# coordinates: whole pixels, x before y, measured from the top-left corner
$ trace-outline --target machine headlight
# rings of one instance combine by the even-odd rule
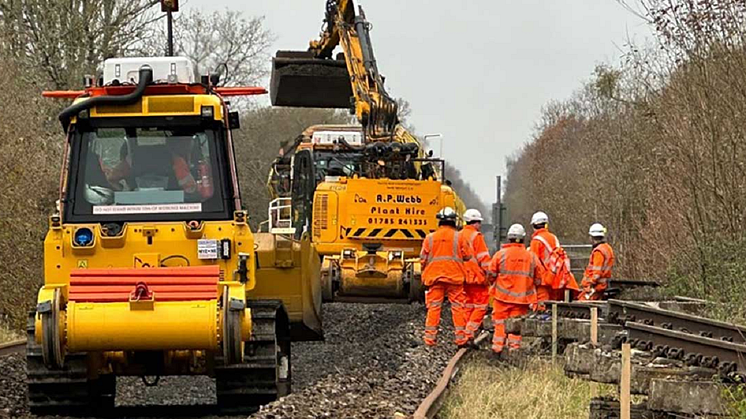
[[[354,256],[354,250],[350,249],[346,249],[344,250],[343,251],[343,258],[353,258]]]
[[[402,251],[392,251],[390,254],[390,260],[399,259],[402,257]]]
[[[85,227],[81,227],[76,230],[73,237],[73,242],[76,246],[85,247],[92,245],[93,241],[93,231],[89,228]]]
[[[213,118],[214,116],[214,106],[202,106],[201,109],[201,116],[204,118]]]

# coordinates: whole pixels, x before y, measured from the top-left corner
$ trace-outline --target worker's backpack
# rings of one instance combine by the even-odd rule
[[[578,291],[579,289],[578,285],[570,269],[570,259],[569,257],[562,247],[558,246],[550,253],[549,260],[546,266],[547,270],[544,283],[554,289],[569,289]]]

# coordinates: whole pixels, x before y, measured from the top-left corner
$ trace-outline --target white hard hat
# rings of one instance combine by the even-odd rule
[[[483,221],[483,219],[482,215],[479,210],[475,209],[469,209],[464,212],[463,217],[464,221],[468,222],[479,221],[479,222]]]
[[[507,234],[507,238],[510,239],[522,239],[525,237],[526,233],[524,227],[520,224],[512,224],[508,230]]]
[[[594,224],[590,226],[589,233],[590,236],[595,237],[605,237],[607,230],[602,224],[598,223],[594,223]]]
[[[548,223],[549,219],[547,214],[541,211],[537,211],[539,212],[534,213],[531,220],[531,224],[534,225]]]
[[[455,220],[457,217],[457,215],[453,208],[449,207],[445,207],[439,211],[436,216],[437,219],[441,220],[446,219],[451,220]]]

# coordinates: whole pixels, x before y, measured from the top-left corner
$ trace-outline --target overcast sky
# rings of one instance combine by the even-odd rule
[[[531,136],[543,105],[549,101],[567,98],[589,78],[595,66],[601,63],[617,64],[626,48],[628,38],[642,43],[650,32],[643,22],[613,0],[370,0],[357,2],[364,7],[367,19],[373,24],[372,40],[381,73],[386,76],[387,88],[391,94],[409,100],[413,112],[410,118],[418,134],[443,133],[444,157],[457,167],[488,204],[495,200],[495,176],[505,172],[505,158],[520,148]],[[326,0],[190,0],[187,7],[211,10],[229,8],[242,11],[248,16],[265,15],[267,27],[278,36],[273,50],[305,50],[309,40],[319,35]],[[439,146],[433,143],[437,155]]]

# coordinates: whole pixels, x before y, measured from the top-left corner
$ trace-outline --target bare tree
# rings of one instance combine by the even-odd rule
[[[188,57],[195,62],[195,76],[219,71],[221,75],[221,85],[250,85],[259,83],[268,74],[269,50],[276,37],[264,25],[264,17],[244,17],[240,11],[226,10],[209,13],[193,9],[176,18],[174,29],[174,51],[176,55]],[[154,55],[160,55],[165,47],[165,35],[157,39],[158,45],[150,49],[157,51]]]
[[[94,74],[103,59],[116,55],[128,55],[143,39],[147,39],[153,28],[153,24],[161,15],[153,6],[158,4],[158,0],[0,0],[0,30],[3,36],[0,46],[8,55],[31,67],[42,69],[52,86],[59,89],[70,88],[79,83],[83,74]]]
[[[397,109],[397,116],[400,122],[406,129],[412,133],[414,133],[416,129],[414,125],[411,123],[410,118],[412,111],[410,103],[405,99],[400,97],[396,99]]]

